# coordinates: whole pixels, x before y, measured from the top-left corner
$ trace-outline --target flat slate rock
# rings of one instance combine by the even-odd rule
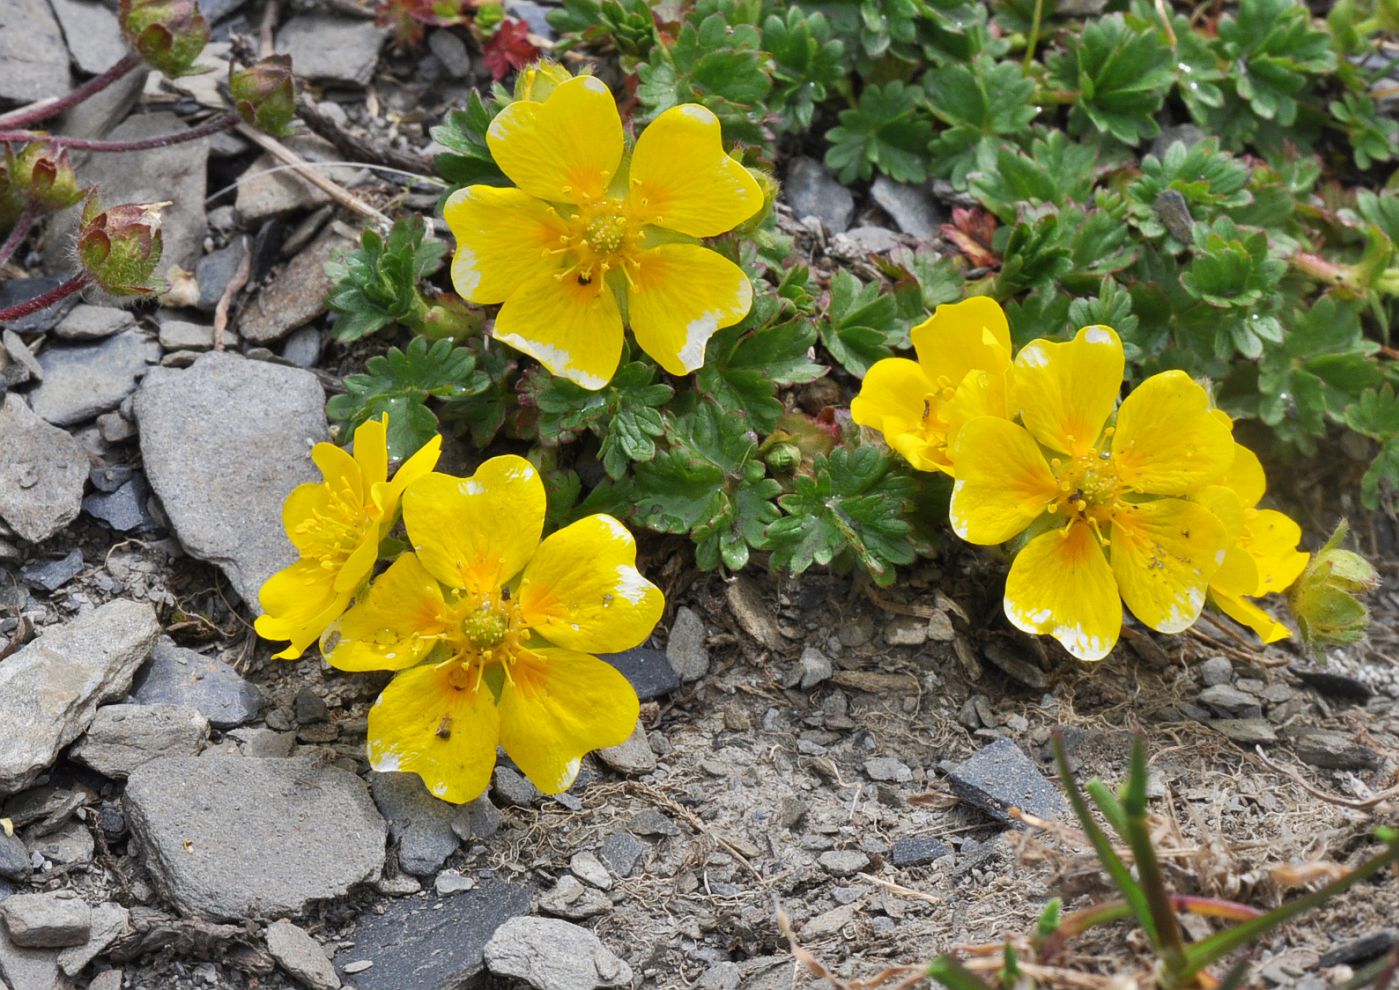
[[[37,544],[65,528],[80,512],[90,459],[83,447],[65,431],[52,425],[34,413],[20,396],[9,393],[0,407],[0,517],[22,540]]]
[[[183,914],[230,921],[301,914],[313,902],[345,895],[355,885],[377,879],[384,865],[387,826],[375,808],[363,782],[354,774],[333,766],[316,767],[306,760],[207,756],[162,758],[140,766],[129,778],[122,803],[131,833],[142,852],[142,861],[159,892]]]
[[[90,75],[100,74],[127,54],[116,15],[108,8],[95,0],[48,0],[62,28],[73,61],[79,70]]]
[[[368,83],[378,61],[379,51],[387,36],[386,32],[369,21],[316,14],[296,16],[283,25],[276,38],[276,51],[291,53],[298,76],[310,80],[339,83],[360,87]]]
[[[134,326],[136,317],[130,312],[120,308],[78,303],[55,325],[54,332],[57,337],[69,340],[88,341],[105,339]]]
[[[243,678],[232,666],[219,659],[177,645],[167,637],[161,637],[152,651],[150,661],[136,676],[130,701],[137,704],[150,705],[164,704],[187,705],[199,711],[214,728],[227,729],[243,725],[258,716],[262,706],[262,696],[257,686]]]
[[[633,975],[630,966],[610,950],[591,931],[566,921],[528,917],[510,919],[500,927],[485,948],[486,965],[494,975],[520,978],[537,990],[593,990],[597,987],[629,986]]]
[[[610,654],[598,654],[599,658],[610,664],[625,676],[637,693],[640,700],[651,700],[679,689],[681,683],[665,652],[650,647],[637,647],[620,653]]]
[[[0,100],[22,103],[66,95],[71,87],[68,55],[59,24],[46,0],[5,0],[0,5]]]
[[[70,757],[111,779],[124,779],[140,765],[162,756],[197,755],[208,738],[209,724],[206,718],[192,706],[119,704],[101,707],[86,733],[70,751]]]
[[[391,837],[398,843],[399,866],[406,872],[418,876],[433,875],[459,846],[459,839],[452,826],[460,808],[436,798],[428,792],[420,777],[411,773],[374,773],[371,782],[371,792],[377,806],[389,823]]]
[[[1057,787],[1045,778],[1034,763],[1010,739],[1000,738],[965,760],[947,769],[948,778],[954,793],[963,800],[1003,822],[1016,823],[1007,812],[1012,806],[1042,818],[1051,819],[1064,815],[1068,805]]]
[[[5,726],[5,742],[0,747],[0,796],[25,788],[57,759],[58,753],[88,729],[100,704],[124,696],[135,672],[149,654],[159,634],[159,624],[152,606],[122,599],[111,601],[62,625],[49,627],[37,638],[0,664],[0,726]]]
[[[325,265],[336,252],[352,247],[352,243],[328,228],[308,246],[297,254],[280,273],[261,289],[240,317],[237,330],[242,339],[264,345],[278,340],[326,312],[326,298],[333,285],[325,270]]]
[[[139,331],[129,330],[94,344],[46,347],[38,358],[43,371],[43,381],[30,395],[35,413],[55,426],[69,426],[85,422],[120,405],[136,388],[138,380],[160,357],[159,346]]]
[[[482,971],[484,948],[502,923],[528,912],[533,894],[531,888],[495,879],[484,879],[472,889],[441,898],[430,895],[392,900],[382,915],[370,910],[361,914],[347,939],[354,942],[354,947],[339,954],[335,961],[342,976],[359,990],[457,990]],[[371,967],[350,974],[346,968],[363,961],[373,962]]]
[[[286,496],[300,483],[320,480],[310,461],[310,444],[327,438],[324,391],[313,373],[251,360],[224,351],[201,355],[188,369],[154,368],[143,383],[134,403],[146,473],[182,545],[193,556],[219,565],[249,608],[259,613],[258,590],[268,577],[297,558],[282,526],[281,511]]]

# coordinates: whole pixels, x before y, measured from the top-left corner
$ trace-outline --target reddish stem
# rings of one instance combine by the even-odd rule
[[[140,59],[131,54],[127,54],[105,71],[64,96],[46,104],[14,111],[0,116],[0,127],[18,128],[26,127],[54,116],[85,100],[109,86],[140,64]]]
[[[29,300],[11,307],[0,310],[0,323],[16,320],[42,310],[55,303],[85,288],[92,280],[86,272],[80,272],[53,289]]]
[[[39,211],[31,204],[28,204],[16,221],[14,227],[0,248],[0,268],[4,265],[12,256],[23,241],[39,215]]]
[[[195,140],[230,129],[240,123],[241,119],[237,114],[230,113],[213,119],[198,127],[182,132],[133,141],[109,141],[82,139],[25,130],[11,131],[0,130],[0,144],[39,141],[58,147],[81,151],[114,153],[138,151],[166,147]]]

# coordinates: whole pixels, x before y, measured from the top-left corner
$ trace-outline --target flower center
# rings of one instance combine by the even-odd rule
[[[369,521],[363,504],[347,480],[341,478],[338,484],[325,483],[325,487],[329,495],[324,506],[316,509],[295,527],[301,553],[304,558],[316,560],[323,569],[336,570],[342,566],[362,541]]]
[[[452,674],[453,686],[472,691],[480,685],[483,675],[491,677],[486,668],[496,667],[507,681],[511,680],[509,671],[529,631],[517,606],[503,589],[495,595],[471,595],[463,593],[455,600],[448,603],[455,616],[456,632],[446,637],[453,647],[459,667]]]
[[[565,248],[572,264],[563,277],[575,278],[579,285],[587,285],[601,278],[612,268],[627,268],[632,262],[640,237],[639,226],[626,211],[624,201],[613,198],[583,206],[572,222],[565,238]]]
[[[1101,541],[1106,545],[1108,539],[1100,527],[1109,522],[1121,506],[1121,498],[1126,489],[1119,478],[1110,450],[1092,446],[1084,453],[1066,460],[1057,457],[1050,460],[1050,466],[1056,478],[1061,494],[1048,509],[1052,514],[1062,510],[1069,519],[1081,519],[1093,526]],[[1104,436],[1105,441],[1111,434],[1111,427]]]
[[[510,629],[510,617],[499,609],[492,609],[488,603],[483,603],[477,610],[469,614],[462,623],[462,631],[467,640],[478,649],[487,649],[499,645],[505,638]]]

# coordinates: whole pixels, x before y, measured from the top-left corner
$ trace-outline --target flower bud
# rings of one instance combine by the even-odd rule
[[[229,89],[238,114],[250,125],[272,136],[285,136],[291,132],[291,123],[295,115],[295,82],[290,55],[274,55],[262,59],[246,69],[234,72],[230,64]]]
[[[572,74],[558,62],[547,59],[542,59],[520,70],[516,77],[514,92],[514,100],[542,102],[561,84],[573,78]]]
[[[787,474],[796,470],[802,464],[802,451],[796,443],[788,442],[778,442],[769,448],[764,455],[764,462],[775,472],[781,474]]]
[[[759,229],[771,213],[781,186],[770,173],[758,168],[748,167],[747,170],[757,183],[763,195],[763,202],[761,208],[749,218],[733,229],[736,235],[747,235]]]
[[[190,69],[209,39],[208,24],[195,0],[120,0],[119,19],[123,35],[133,52],[149,65],[170,77],[176,77],[200,71]]]
[[[1359,640],[1367,631],[1369,616],[1367,608],[1355,596],[1372,590],[1379,584],[1379,576],[1373,565],[1355,552],[1339,548],[1348,533],[1348,524],[1343,521],[1323,548],[1314,555],[1302,573],[1286,593],[1287,604],[1307,646],[1319,654],[1321,647],[1347,644]]]
[[[77,242],[77,251],[82,267],[95,283],[116,296],[147,295],[157,290],[154,272],[161,258],[163,247],[160,211],[170,203],[148,204],[126,204],[99,211],[94,196],[85,208]]]
[[[486,0],[476,6],[472,24],[479,33],[488,37],[500,23],[505,19],[504,6],[497,0]]]
[[[53,212],[73,206],[82,199],[83,194],[66,150],[55,148],[47,142],[40,141],[24,145],[17,155],[8,145],[5,152],[6,168],[11,186],[10,195],[22,202],[27,202],[44,212]]]

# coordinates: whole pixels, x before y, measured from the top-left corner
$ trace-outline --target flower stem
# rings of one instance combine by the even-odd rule
[[[0,323],[16,320],[42,310],[55,303],[85,288],[92,280],[86,272],[80,272],[51,290],[24,302],[8,308],[0,309]]]
[[[237,114],[229,113],[213,119],[204,124],[186,131],[134,141],[109,141],[82,139],[31,131],[10,131],[0,130],[0,144],[34,141],[43,141],[53,146],[81,151],[114,153],[146,150],[171,146],[195,140],[230,129],[241,121]]]
[[[1033,62],[1037,47],[1042,23],[1044,0],[1035,0],[1033,10],[1031,27],[1022,64],[1022,70],[1028,73]]]
[[[27,127],[56,115],[80,103],[104,89],[128,73],[141,63],[134,54],[127,54],[105,71],[64,96],[49,103],[14,111],[0,116],[0,127],[16,128]]]
[[[4,265],[12,256],[23,241],[39,215],[39,211],[31,204],[26,206],[16,221],[15,225],[6,239],[0,246],[0,266]]]

